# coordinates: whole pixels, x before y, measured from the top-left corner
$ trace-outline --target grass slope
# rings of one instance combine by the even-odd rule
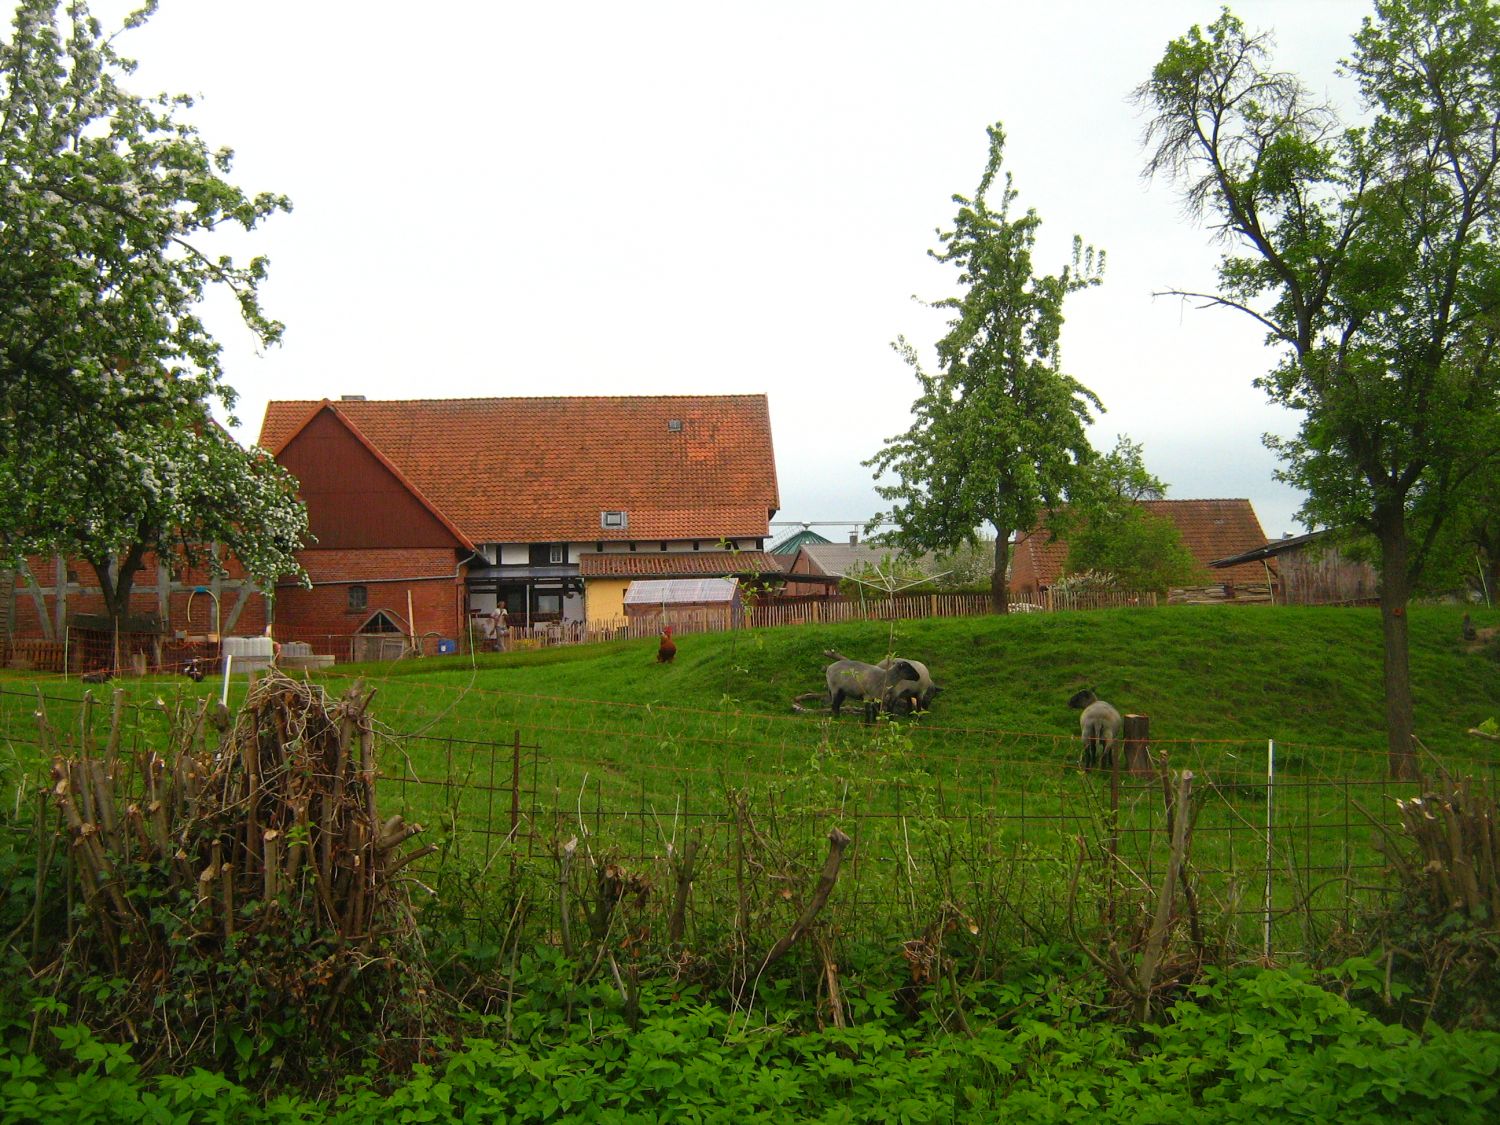
[[[429,660],[363,670],[410,709],[424,693],[410,681],[560,699],[785,716],[795,695],[821,689],[826,647],[870,662],[893,650],[927,663],[944,691],[922,723],[936,729],[1076,734],[1077,718],[1065,701],[1079,686],[1092,686],[1123,711],[1150,715],[1155,739],[1263,739],[1362,749],[1384,746],[1379,613],[1366,609],[1182,607],[1167,609],[911,621],[778,629],[681,637],[675,664],[656,665],[654,640],[483,657],[472,670],[467,662]],[[1479,744],[1464,731],[1500,711],[1500,639],[1474,648],[1462,641],[1457,607],[1417,607],[1411,612],[1411,661],[1417,732],[1431,751],[1473,753]],[[1475,614],[1479,627],[1500,625],[1500,611]]]

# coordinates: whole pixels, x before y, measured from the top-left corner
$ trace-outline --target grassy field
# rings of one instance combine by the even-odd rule
[[[1395,799],[1416,789],[1387,782],[1382,718],[1379,617],[1374,610],[1206,607],[858,624],[681,637],[676,663],[658,666],[651,641],[338,669],[322,681],[337,695],[357,676],[377,690],[374,712],[389,733],[383,766],[392,800],[491,862],[511,827],[512,770],[521,763],[516,805],[528,848],[546,855],[571,834],[598,841],[639,864],[659,862],[666,845],[696,825],[726,848],[725,816],[743,794],[787,837],[787,848],[816,858],[830,823],[846,825],[859,840],[853,878],[874,900],[916,899],[912,872],[951,864],[955,838],[1044,866],[1037,884],[1053,886],[1081,841],[1097,852],[1109,821],[1109,779],[1077,770],[1077,716],[1065,702],[1079,686],[1092,686],[1123,711],[1149,715],[1155,750],[1197,774],[1194,861],[1212,884],[1215,909],[1250,928],[1259,916],[1269,818],[1278,906],[1314,902],[1334,921],[1378,867],[1368,817],[1390,821]],[[1465,732],[1500,711],[1500,642],[1465,644],[1457,607],[1415,607],[1410,616],[1417,733],[1434,758],[1493,784],[1498,747]],[[874,662],[889,650],[925,661],[944,690],[927,716],[867,726],[857,718],[792,713],[793,697],[821,689],[824,648]],[[36,715],[40,705],[61,737],[109,722],[107,699],[84,716],[76,679],[0,677],[0,733],[18,762],[42,760]],[[1164,807],[1159,779],[1127,779],[1119,797],[1120,852],[1144,884],[1162,862]],[[127,732],[136,747],[163,742],[172,711],[219,689],[178,679],[116,681],[131,702]],[[1268,811],[1265,778],[1269,742],[1276,744],[1277,790]],[[950,872],[924,890],[929,897],[955,893]],[[1480,611],[1477,626],[1500,626],[1500,612]],[[911,843],[911,822],[940,826]],[[1011,864],[1023,882],[1034,868]]]

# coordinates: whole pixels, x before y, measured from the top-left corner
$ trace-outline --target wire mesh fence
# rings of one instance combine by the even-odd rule
[[[439,882],[442,864],[460,864],[479,891],[499,891],[523,871],[542,889],[574,883],[588,895],[590,875],[612,867],[652,885],[689,940],[707,942],[733,919],[786,916],[813,881],[836,829],[850,840],[823,918],[843,942],[884,946],[912,938],[943,917],[964,917],[978,933],[1050,932],[1142,910],[1169,867],[1174,784],[1191,774],[1189,864],[1197,911],[1223,947],[1238,956],[1311,954],[1387,901],[1386,848],[1401,835],[1397,801],[1422,794],[1424,781],[1391,781],[1377,733],[1365,748],[1280,744],[1268,739],[1155,741],[1147,771],[1079,768],[1076,739],[1045,734],[945,727],[931,722],[863,724],[804,717],[614,704],[513,694],[454,683],[390,680],[380,688],[382,805],[424,824],[443,849],[414,868],[418,878]],[[176,693],[128,703],[0,686],[0,740],[21,774],[35,781],[46,763],[101,724],[116,724],[125,757],[165,745],[192,689],[185,683]],[[1446,758],[1444,769],[1497,792],[1496,765],[1480,752]],[[533,891],[543,941],[563,932],[569,915],[565,895]],[[482,894],[472,899],[473,923],[499,925]]]

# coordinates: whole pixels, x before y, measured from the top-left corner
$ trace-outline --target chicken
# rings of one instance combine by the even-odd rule
[[[657,662],[662,663],[670,663],[674,659],[677,650],[672,638],[673,626],[667,625],[663,629],[657,655]]]

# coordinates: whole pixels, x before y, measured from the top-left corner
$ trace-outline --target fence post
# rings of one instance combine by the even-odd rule
[[[1123,736],[1124,740],[1123,753],[1131,773],[1149,773],[1151,769],[1149,745],[1149,716],[1137,714],[1128,714],[1123,717]]]
[[[1108,855],[1107,924],[1113,928],[1116,917],[1116,888],[1118,875],[1119,821],[1119,795],[1122,760],[1125,756],[1124,748],[1111,756],[1110,797],[1110,812],[1106,847]]]
[[[1274,740],[1268,740],[1266,787],[1266,848],[1263,928],[1263,959],[1269,964],[1272,954],[1272,902],[1274,767],[1275,759]]]
[[[510,835],[513,842],[517,832],[520,818],[519,793],[521,774],[521,735],[520,730],[516,729],[513,736],[512,751],[512,772],[510,826]]]

